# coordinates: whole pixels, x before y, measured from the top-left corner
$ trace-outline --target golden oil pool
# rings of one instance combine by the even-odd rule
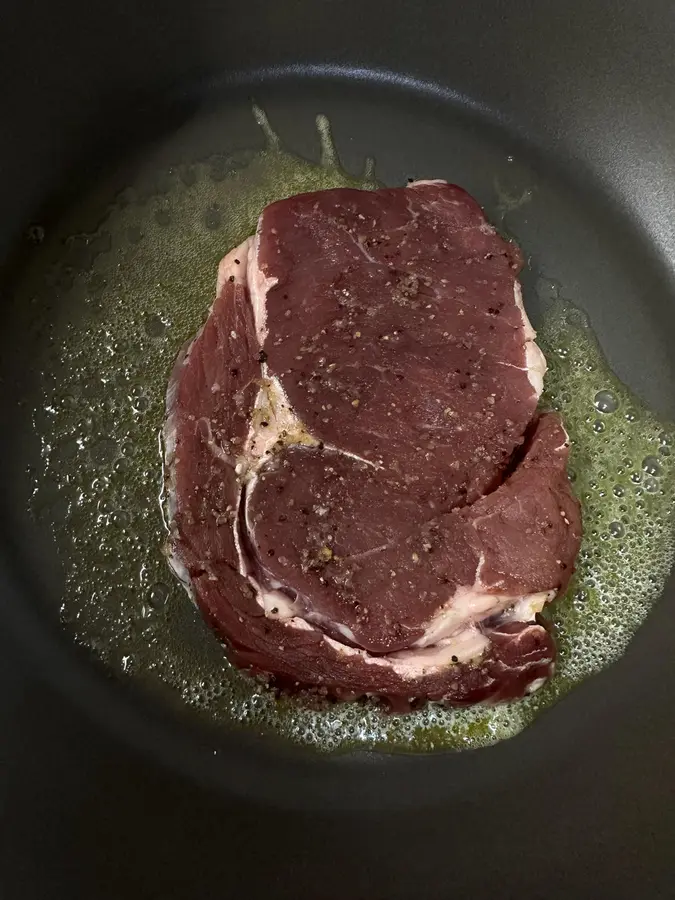
[[[560,654],[556,675],[543,689],[527,699],[496,707],[450,710],[434,704],[404,716],[389,716],[373,705],[355,703],[314,710],[297,698],[279,697],[228,664],[221,646],[168,570],[162,550],[166,535],[160,512],[161,460],[159,442],[168,374],[177,351],[201,326],[212,298],[218,260],[251,233],[265,203],[300,192],[337,186],[376,187],[372,160],[366,161],[361,178],[351,177],[341,169],[326,117],[317,117],[322,163],[315,166],[285,151],[261,109],[253,108],[268,145],[262,151],[212,159],[158,173],[151,190],[141,186],[124,191],[95,234],[73,236],[67,243],[65,258],[49,272],[49,285],[58,284],[69,319],[61,324],[48,365],[44,402],[33,417],[41,440],[44,469],[35,483],[33,513],[51,525],[67,578],[61,618],[74,637],[112,667],[217,721],[243,724],[327,751],[359,747],[425,750],[484,746],[515,734],[574,685],[619,657],[661,592],[674,559],[673,512],[675,505],[675,427],[660,422],[612,373],[581,311],[556,300],[538,337],[549,363],[543,404],[561,410],[572,441],[571,476],[583,508],[585,534],[576,575],[567,594],[551,609]]]

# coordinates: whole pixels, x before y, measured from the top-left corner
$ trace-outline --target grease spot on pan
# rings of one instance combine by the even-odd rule
[[[673,560],[674,468],[671,457],[675,428],[661,422],[613,375],[583,314],[551,292],[552,306],[539,338],[550,364],[544,403],[562,411],[572,442],[571,466],[574,488],[582,501],[586,531],[577,573],[567,595],[551,608],[560,652],[557,676],[529,699],[502,706],[450,711],[432,703],[408,715],[388,715],[368,702],[319,707],[299,697],[278,697],[254,679],[230,666],[222,649],[178,584],[169,577],[162,549],[166,534],[160,511],[161,459],[158,448],[168,374],[179,347],[197,331],[210,307],[218,260],[252,231],[265,203],[300,192],[337,186],[376,187],[373,159],[366,160],[360,178],[342,170],[328,121],[319,116],[320,166],[288,153],[261,108],[253,110],[265,138],[265,149],[206,159],[157,173],[123,192],[96,232],[58,245],[60,260],[43,273],[41,289],[45,298],[58,289],[67,320],[46,325],[52,347],[44,363],[44,402],[35,412],[35,426],[42,440],[44,470],[36,477],[33,513],[51,524],[67,576],[62,612],[64,626],[105,663],[173,702],[184,703],[215,720],[283,734],[290,739],[325,751],[361,747],[426,750],[483,746],[515,734],[575,684],[618,657],[661,592]],[[502,215],[528,201],[527,185],[500,192]]]

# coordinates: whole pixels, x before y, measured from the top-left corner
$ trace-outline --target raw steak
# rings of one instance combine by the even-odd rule
[[[523,307],[517,278],[521,255],[487,223],[478,204],[460,188],[441,182],[417,182],[406,188],[367,192],[341,188],[293,197],[265,208],[256,234],[221,262],[215,301],[205,326],[176,363],[169,389],[165,435],[172,564],[224,641],[235,663],[277,676],[285,684],[316,687],[337,698],[373,694],[398,702],[424,698],[463,703],[509,699],[539,687],[552,671],[556,646],[537,613],[567,585],[579,546],[581,518],[566,475],[568,439],[557,414],[536,414],[546,365]]]

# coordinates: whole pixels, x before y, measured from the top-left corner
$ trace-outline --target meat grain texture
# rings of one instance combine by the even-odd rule
[[[581,537],[580,511],[567,479],[568,439],[558,414],[536,412],[546,365],[524,310],[517,275],[523,263],[518,248],[500,237],[465,190],[435,180],[371,192],[343,188],[307,194],[270,204],[262,213],[257,232],[220,263],[215,301],[204,327],[176,362],[168,391],[165,436],[171,563],[238,665],[274,676],[282,685],[312,688],[338,700],[372,694],[400,706],[422,698],[462,704],[508,700],[539,688],[553,671],[556,644],[538,613],[568,585]]]

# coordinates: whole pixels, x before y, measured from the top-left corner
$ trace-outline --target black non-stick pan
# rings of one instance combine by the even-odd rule
[[[675,375],[670,348],[675,338],[675,118],[674,12],[667,2],[372,2],[325,0],[120,3],[35,0],[3,7],[0,166],[3,189],[0,243],[4,266],[0,454],[2,481],[0,569],[2,696],[2,895],[8,898],[257,896],[306,898],[589,897],[673,897],[674,672],[673,590],[671,585],[620,661],[578,687],[516,738],[482,750],[415,755],[358,752],[325,757],[269,736],[209,726],[97,665],[57,622],[63,579],[49,533],[27,513],[39,453],[32,419],[43,389],[41,355],[60,314],[58,284],[50,297],[25,295],[24,286],[42,241],[67,221],[71,232],[95,232],[111,203],[139,172],[261,146],[250,104],[260,103],[289,149],[316,159],[315,115],[328,115],[344,167],[355,173],[372,154],[380,181],[397,185],[412,177],[443,177],[463,185],[498,213],[495,174],[506,177],[501,196],[537,195],[503,223],[527,251],[524,294],[536,320],[544,282],[584,308],[616,374],[664,417],[675,412]]]

